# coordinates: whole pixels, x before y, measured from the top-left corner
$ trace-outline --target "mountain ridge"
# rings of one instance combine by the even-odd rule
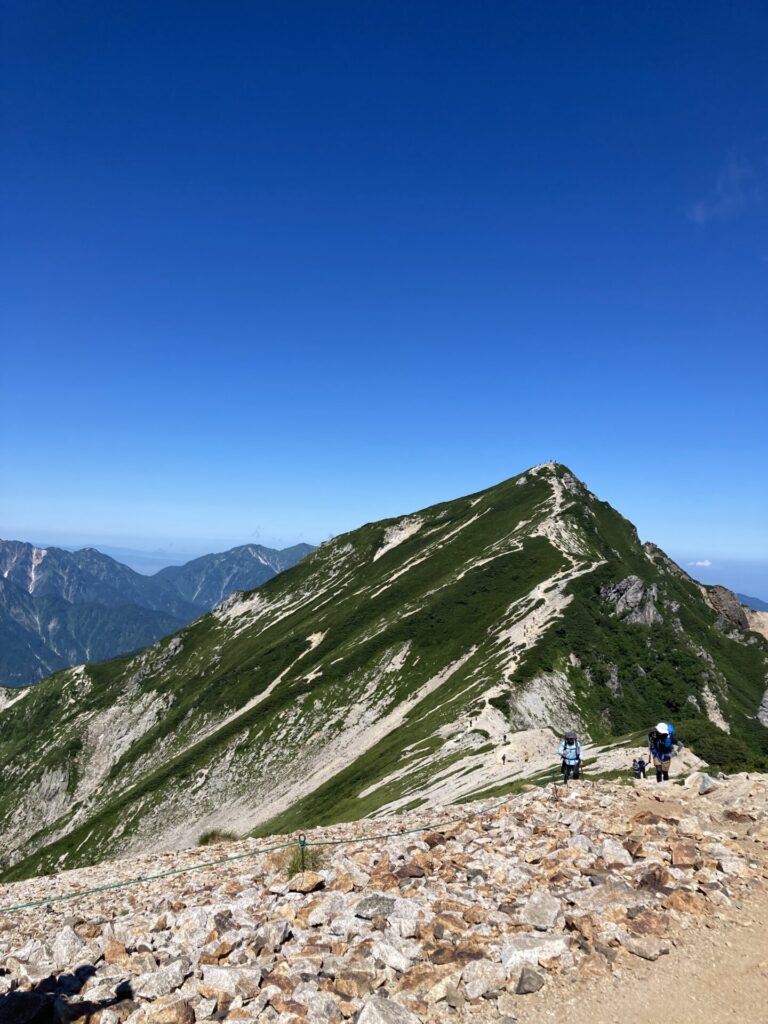
[[[139,649],[182,627],[207,611],[237,587],[255,587],[312,551],[311,545],[298,545],[279,551],[250,544],[195,559],[185,565],[167,567],[151,576],[144,575],[90,546],[73,552],[56,547],[42,548],[24,542],[0,540],[0,684],[25,685],[54,671],[85,661],[101,660]]]
[[[337,536],[256,591],[229,596],[211,613],[135,657],[58,673],[0,712],[0,762],[8,766],[6,791],[0,798],[0,827],[6,836],[5,856],[13,877],[100,858],[113,852],[190,845],[207,828],[276,832],[495,794],[550,773],[555,745],[552,731],[576,726],[601,760],[620,737],[670,716],[706,760],[745,765],[768,755],[768,731],[756,714],[767,685],[768,647],[764,638],[729,620],[707,592],[654,545],[641,545],[635,527],[559,464],[546,463],[483,491]],[[24,747],[24,736],[42,727],[51,729],[45,757]]]

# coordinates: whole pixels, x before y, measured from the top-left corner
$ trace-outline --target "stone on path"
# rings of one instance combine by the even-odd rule
[[[533,993],[540,990],[544,984],[544,978],[538,972],[528,965],[524,965],[516,988],[516,993],[521,995]]]
[[[511,936],[503,944],[501,950],[501,962],[508,974],[514,969],[525,963],[536,963],[540,960],[548,960],[562,956],[568,949],[569,941],[566,936],[545,936],[520,934]]]
[[[670,951],[667,943],[652,936],[636,936],[620,929],[617,936],[622,946],[634,955],[647,960],[654,961],[661,955]]]
[[[374,996],[369,999],[364,1006],[358,1019],[358,1024],[421,1024],[421,1019],[417,1014],[391,999]]]
[[[536,891],[527,901],[520,915],[523,923],[538,930],[545,931],[554,927],[562,911],[561,901],[549,894]]]
[[[189,1002],[185,999],[170,997],[169,1001],[158,1000],[147,1007],[144,1012],[144,1020],[149,1024],[195,1024],[195,1014]]]
[[[325,882],[324,878],[316,872],[310,871],[304,871],[294,876],[289,883],[289,892],[304,894],[310,893],[324,886]]]
[[[472,1000],[481,997],[486,993],[495,991],[503,986],[506,980],[506,973],[502,965],[484,960],[470,962],[464,969],[462,977],[467,997]]]
[[[67,967],[74,963],[85,945],[84,941],[74,930],[71,926],[66,926],[59,931],[52,945],[52,953],[56,967],[60,969]]]
[[[609,838],[602,843],[599,853],[604,862],[607,867],[612,868],[624,866],[630,866],[633,862],[632,857],[622,844],[613,839]]]
[[[364,898],[359,902],[355,908],[355,916],[370,920],[375,917],[379,916],[387,918],[392,914],[395,906],[395,899],[391,897],[375,894]]]

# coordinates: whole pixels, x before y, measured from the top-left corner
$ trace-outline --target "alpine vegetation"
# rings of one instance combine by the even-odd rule
[[[340,535],[255,591],[234,593],[197,621],[135,656],[65,670],[28,689],[0,691],[0,762],[5,766],[0,818],[6,878],[13,879],[124,855],[195,845],[205,833],[267,834],[506,794],[527,780],[542,782],[555,778],[559,741],[567,731],[579,735],[579,763],[585,774],[628,772],[655,722],[674,722],[688,758],[735,769],[768,764],[768,729],[758,714],[768,683],[768,644],[743,615],[739,602],[700,586],[653,544],[641,544],[634,526],[557,463],[545,463],[485,491]]]

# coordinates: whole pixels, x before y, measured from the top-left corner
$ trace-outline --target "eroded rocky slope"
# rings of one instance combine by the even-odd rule
[[[186,1024],[212,1020],[305,1024],[356,1021],[360,1024],[413,1024],[451,1020],[515,1020],[533,993],[570,974],[599,977],[620,971],[635,961],[675,955],[680,928],[716,920],[748,902],[768,879],[768,776],[742,775],[716,781],[695,772],[682,785],[587,783],[537,789],[496,806],[487,801],[443,810],[437,822],[424,811],[310,832],[307,857],[323,857],[314,869],[296,873],[296,847],[258,855],[255,850],[285,841],[283,837],[133,859],[0,887],[0,908],[74,894],[84,888],[109,888],[69,900],[0,914],[0,1016],[6,1024],[29,1024],[55,1008],[56,1020],[87,1019],[95,1024]],[[226,860],[196,871],[183,871],[201,860]],[[119,883],[165,873],[163,877],[119,887]]]

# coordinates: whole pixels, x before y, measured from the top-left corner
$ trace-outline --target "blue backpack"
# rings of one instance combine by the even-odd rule
[[[654,728],[649,734],[649,745],[651,752],[663,759],[671,757],[673,749],[675,731],[672,725],[668,724],[668,732],[666,735],[659,733]]]

